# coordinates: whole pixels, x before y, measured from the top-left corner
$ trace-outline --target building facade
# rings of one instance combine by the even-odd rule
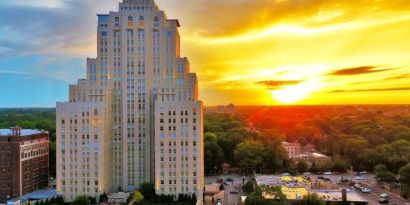
[[[291,158],[296,155],[300,155],[301,153],[301,147],[300,143],[296,142],[291,143],[287,142],[282,142],[282,145],[288,153],[288,156]]]
[[[203,104],[198,99],[197,75],[190,73],[189,60],[180,56],[179,21],[172,19],[168,19],[163,11],[159,9],[153,0],[123,0],[119,5],[119,11],[98,15],[97,36],[97,59],[87,59],[87,78],[79,80],[76,85],[71,85],[69,102],[57,103],[57,191],[62,192],[66,200],[73,200],[79,193],[95,196],[105,193],[135,190],[142,183],[149,182],[154,184],[158,194],[168,194],[172,195],[200,193],[203,187]]]
[[[6,203],[7,199],[21,196],[34,191],[48,186],[49,158],[49,137],[48,132],[42,131],[23,129],[17,127],[9,129],[0,129],[0,203]]]

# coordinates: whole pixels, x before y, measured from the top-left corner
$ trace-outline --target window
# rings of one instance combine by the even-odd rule
[[[144,17],[142,16],[139,17],[139,21],[140,23],[144,22]]]
[[[119,17],[115,17],[115,22],[118,23],[119,21]]]
[[[132,16],[129,16],[128,19],[129,22],[132,22],[133,20]]]
[[[156,17],[154,17],[154,26],[159,26],[159,19],[156,15]]]

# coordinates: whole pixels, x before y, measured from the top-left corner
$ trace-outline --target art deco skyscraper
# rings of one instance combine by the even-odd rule
[[[178,20],[168,19],[163,11],[159,9],[153,0],[124,0],[119,5],[119,11],[98,16],[97,40],[98,46],[96,59],[87,59],[87,79],[80,79],[77,85],[70,85],[69,102],[57,103],[57,191],[62,192],[66,200],[71,200],[80,194],[95,196],[105,193],[120,191],[130,191],[138,188],[141,183],[148,182],[154,183],[157,193],[175,195],[182,193],[188,194],[197,193],[199,197],[204,184],[203,129],[203,104],[198,99],[197,79],[195,74],[190,72],[188,59],[180,57],[180,39],[178,31],[179,24]]]

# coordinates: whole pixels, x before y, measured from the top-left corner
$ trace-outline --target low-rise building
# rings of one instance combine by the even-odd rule
[[[290,159],[299,160],[304,160],[310,163],[316,163],[328,160],[332,159],[330,157],[316,152],[314,147],[311,143],[302,148],[302,146],[297,142],[290,143],[288,142],[282,142],[282,145],[287,152],[288,152],[288,156]]]
[[[287,151],[290,158],[293,158],[293,156],[301,154],[301,147],[300,143],[296,142],[291,143],[287,142],[282,142],[282,145],[286,151]]]
[[[276,186],[281,187],[281,190],[291,204],[295,203],[295,204],[305,196],[309,194],[317,194],[321,200],[328,202],[326,204],[337,204],[342,201],[350,203],[359,204],[368,204],[367,200],[362,197],[358,194],[351,190],[346,189],[330,190],[323,190],[315,189],[310,186],[310,182],[303,177],[299,176],[291,177],[293,176],[261,175],[255,176],[257,185]],[[268,199],[273,197],[266,194],[263,194],[264,197]]]
[[[49,136],[48,132],[28,129],[22,129],[19,127],[14,127],[9,129],[0,129],[0,203],[6,203],[8,199],[15,198],[48,186],[49,158]]]
[[[119,192],[117,193],[113,193],[108,196],[108,204],[121,204],[126,203],[126,202],[130,197],[130,193]]]

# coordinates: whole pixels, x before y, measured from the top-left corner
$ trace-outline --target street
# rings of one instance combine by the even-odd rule
[[[235,187],[241,187],[243,182],[242,180],[242,176],[238,175],[223,175],[221,176],[209,176],[205,177],[205,182],[206,184],[210,184],[215,183],[218,178],[223,177],[225,180],[229,178],[233,179],[233,182],[225,182],[229,185],[225,185],[224,188],[225,188],[224,193],[224,200],[223,205],[235,205],[235,203],[240,204],[240,201],[241,193],[231,193],[231,191],[235,191]],[[246,184],[246,179],[245,182]]]

